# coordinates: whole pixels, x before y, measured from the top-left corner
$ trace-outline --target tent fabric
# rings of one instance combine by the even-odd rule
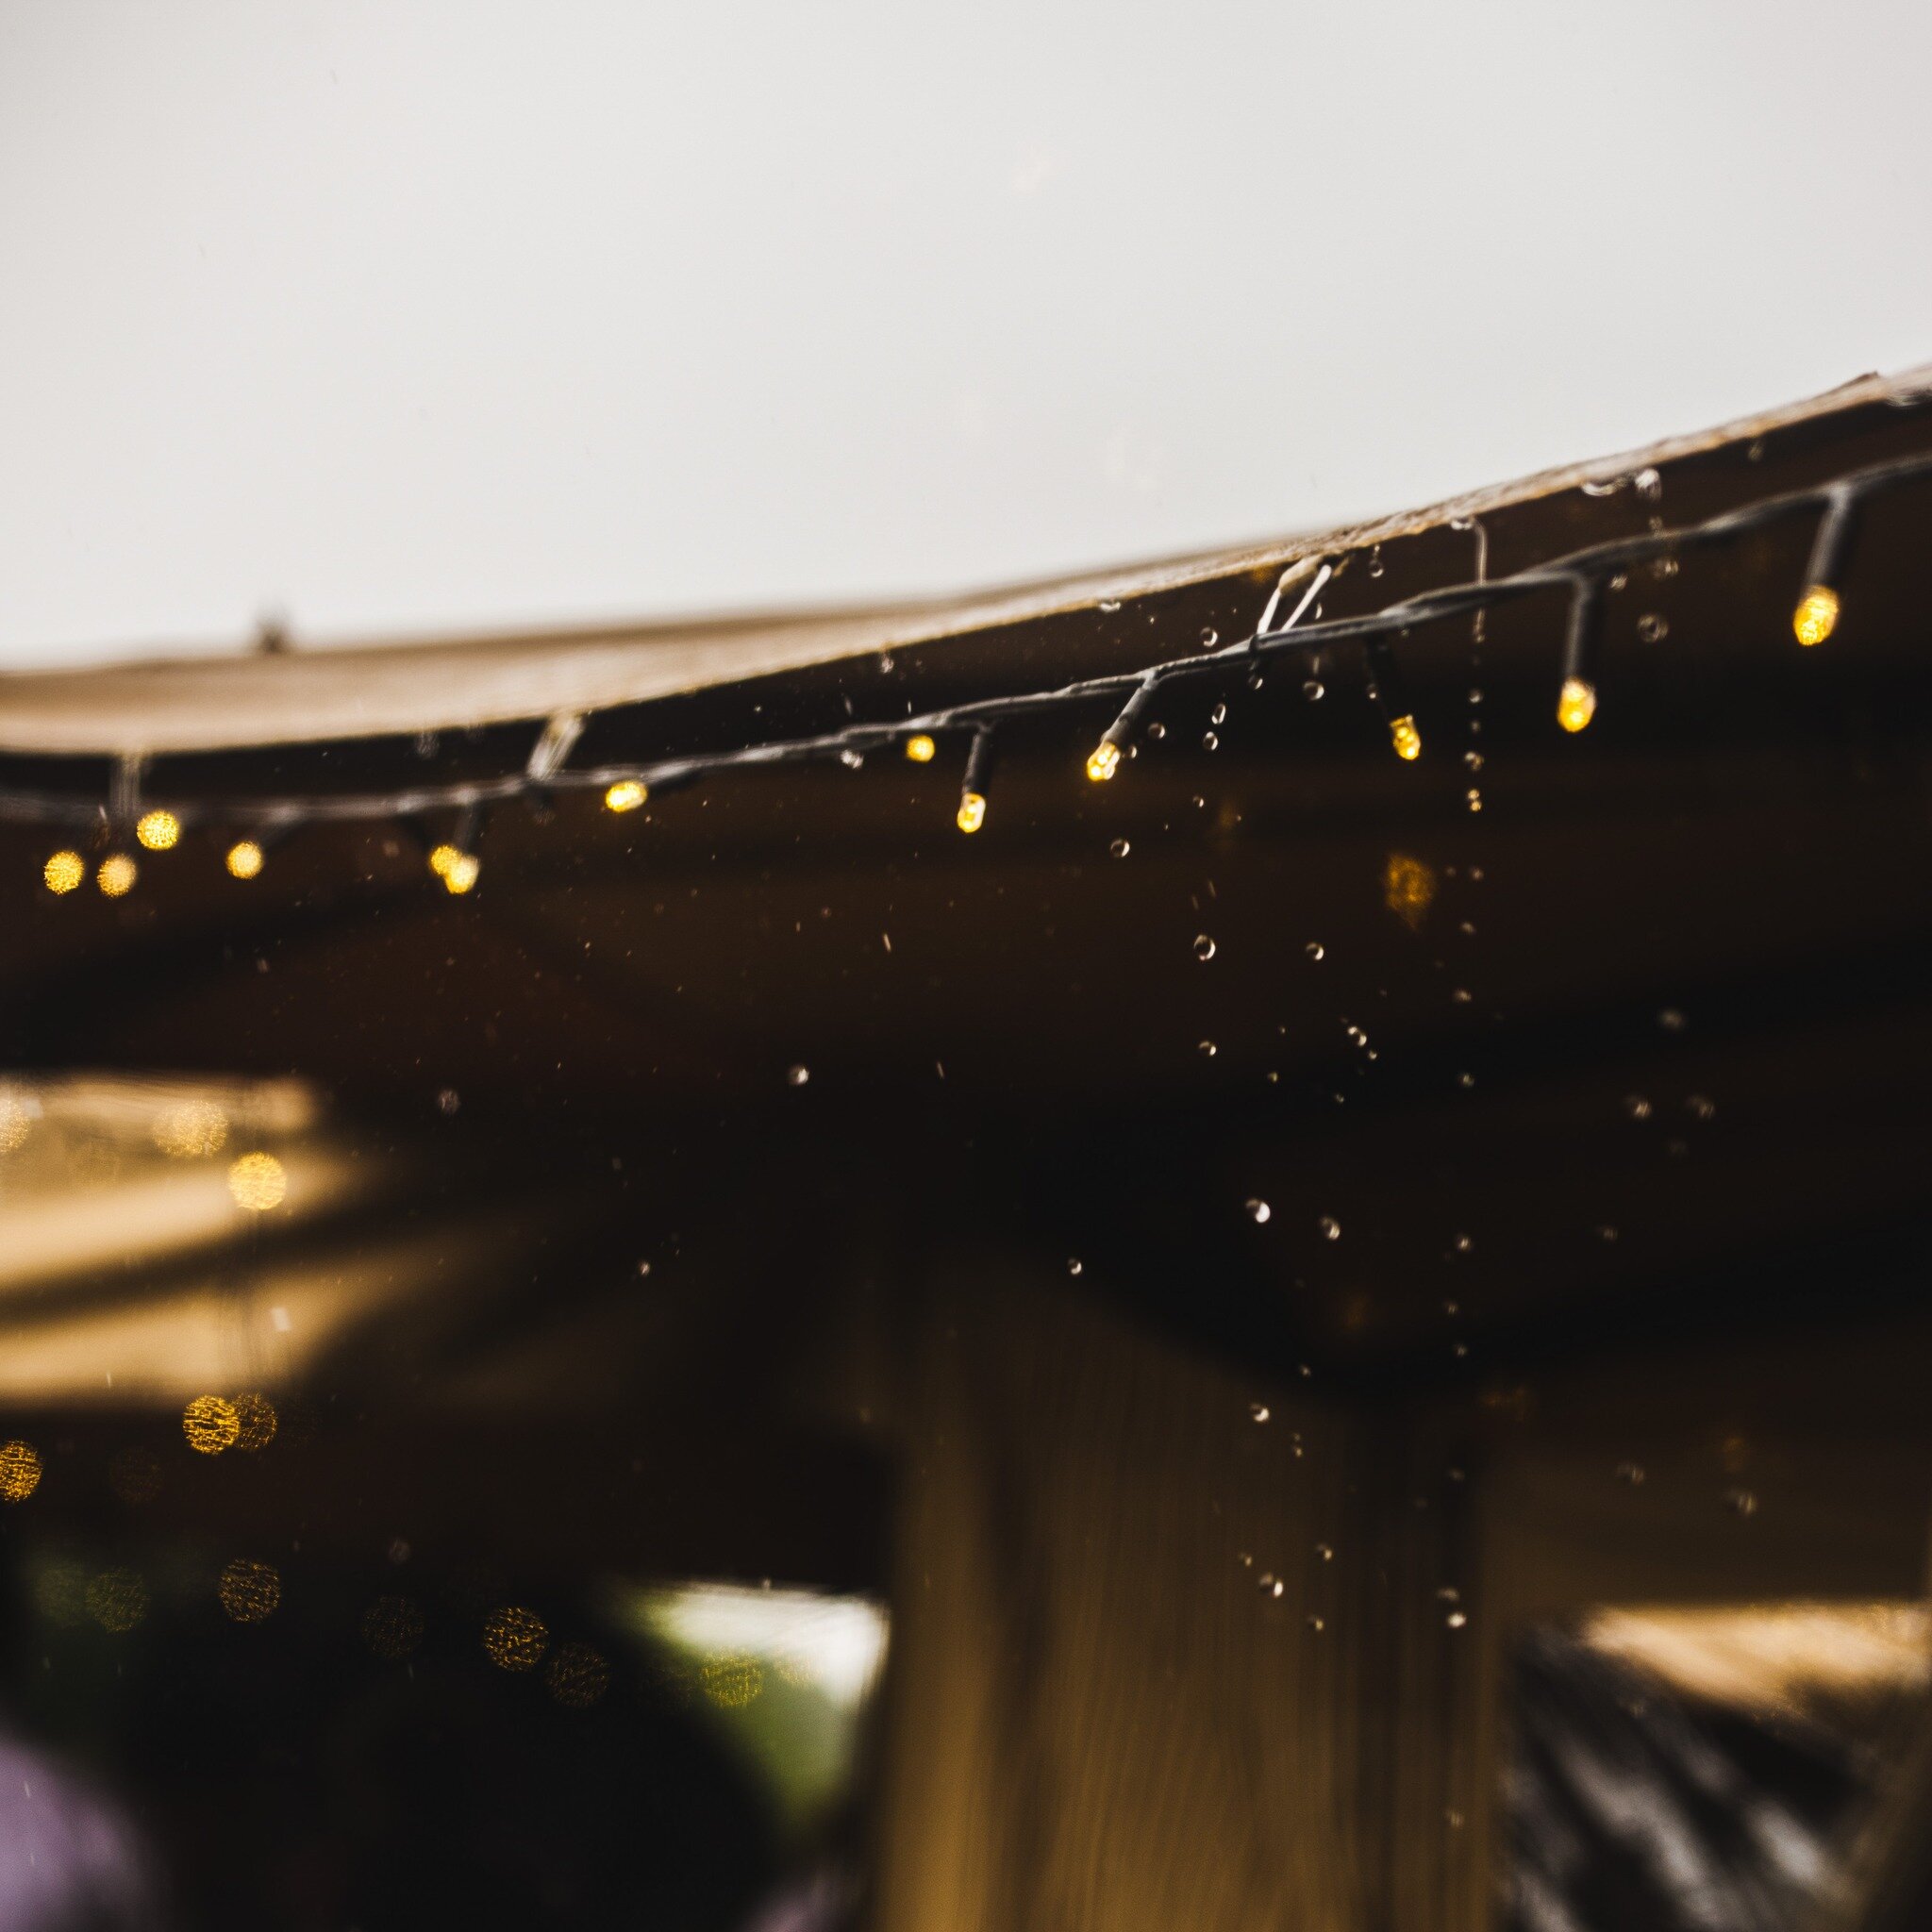
[[[1563,467],[1423,509],[1318,534],[948,600],[654,623],[646,625],[192,657],[0,675],[0,752],[28,755],[141,757],[473,727],[641,702],[983,631],[989,628],[1250,572],[1266,574],[1304,557],[1363,547],[1435,526],[1874,402],[1907,398],[1932,387],[1932,365],[1894,377],[1868,375],[1801,403],[1610,458]]]

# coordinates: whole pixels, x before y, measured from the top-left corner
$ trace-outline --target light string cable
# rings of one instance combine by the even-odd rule
[[[1364,643],[1371,686],[1396,751],[1406,760],[1420,756],[1422,739],[1398,680],[1391,641],[1427,624],[1558,591],[1570,598],[1556,716],[1568,732],[1586,729],[1597,710],[1597,650],[1605,581],[1622,569],[1661,555],[1719,546],[1802,514],[1817,513],[1819,524],[1790,623],[1801,646],[1823,643],[1837,628],[1860,509],[1878,491],[1932,476],[1932,454],[1853,471],[1831,481],[1764,498],[1696,524],[1605,541],[1507,575],[1431,589],[1372,612],[1327,620],[1308,615],[1340,561],[1318,556],[1301,558],[1284,570],[1252,635],[1208,652],[1039,691],[974,700],[889,723],[857,723],[830,731],[713,752],[580,769],[566,763],[583,726],[581,714],[564,712],[545,720],[524,769],[491,777],[366,793],[291,795],[140,808],[141,760],[122,760],[107,806],[70,794],[0,788],[0,818],[75,827],[107,828],[115,841],[128,828],[151,850],[173,846],[189,824],[210,822],[235,829],[227,868],[239,878],[258,875],[265,849],[299,824],[458,815],[457,832],[431,850],[431,869],[456,892],[475,883],[475,830],[488,808],[516,799],[596,790],[611,812],[629,812],[658,793],[726,772],[841,759],[854,765],[871,752],[896,748],[913,762],[929,762],[942,741],[965,738],[969,753],[957,818],[961,831],[977,831],[988,816],[988,782],[995,727],[1022,718],[1115,700],[1118,709],[1085,765],[1090,779],[1109,780],[1134,750],[1139,722],[1158,691],[1170,683],[1208,677],[1267,658],[1355,641]],[[46,865],[50,889],[70,891],[84,864],[75,854],[58,853]]]

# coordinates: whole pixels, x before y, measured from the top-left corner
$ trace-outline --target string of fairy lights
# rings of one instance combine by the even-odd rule
[[[384,792],[168,803],[142,801],[141,761],[122,759],[105,804],[50,792],[0,789],[0,817],[104,831],[110,849],[93,864],[71,845],[53,851],[42,867],[44,887],[58,897],[77,891],[91,875],[107,897],[125,896],[141,875],[135,850],[165,854],[199,823],[232,832],[224,863],[238,881],[259,877],[274,844],[305,824],[457,816],[450,835],[428,845],[427,867],[450,894],[468,894],[480,879],[479,835],[486,812],[516,799],[591,790],[612,815],[632,812],[661,793],[730,771],[835,760],[857,766],[871,753],[894,751],[917,764],[933,762],[945,745],[963,742],[965,756],[956,822],[961,834],[976,833],[987,820],[996,729],[1026,715],[1115,704],[1114,716],[1085,762],[1089,780],[1108,783],[1136,753],[1142,721],[1157,696],[1180,682],[1209,678],[1276,658],[1358,641],[1367,664],[1367,689],[1400,759],[1421,758],[1423,733],[1405,690],[1394,644],[1420,627],[1524,598],[1559,593],[1569,601],[1554,713],[1564,732],[1582,733],[1597,714],[1605,588],[1615,575],[1649,559],[1727,543],[1786,520],[1815,514],[1816,530],[1790,621],[1799,646],[1824,644],[1836,631],[1862,507],[1877,492],[1932,475],[1932,454],[1871,466],[1805,489],[1767,497],[1696,524],[1618,538],[1507,575],[1436,588],[1365,614],[1322,620],[1315,601],[1348,558],[1305,557],[1283,571],[1251,636],[1137,671],[956,705],[891,723],[854,723],[834,731],[642,763],[577,768],[568,763],[586,722],[580,713],[558,713],[543,723],[523,769],[494,777]]]

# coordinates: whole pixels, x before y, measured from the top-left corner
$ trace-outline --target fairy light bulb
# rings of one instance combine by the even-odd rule
[[[138,866],[131,856],[116,852],[105,858],[96,872],[96,883],[101,892],[111,899],[123,896],[132,890],[138,876]]]
[[[427,864],[431,872],[440,878],[446,877],[451,868],[462,856],[458,847],[447,842],[439,844],[430,851],[427,858]]]
[[[905,741],[904,754],[908,760],[922,764],[931,762],[935,757],[937,748],[935,741],[930,735],[920,733],[909,738]]]
[[[957,816],[957,823],[960,831],[967,834],[975,833],[983,825],[987,804],[985,796],[977,791],[969,791],[962,793]]]
[[[1801,646],[1814,646],[1829,639],[1836,627],[1840,610],[1840,600],[1835,590],[1822,583],[1814,583],[1807,589],[1794,609],[1792,623],[1794,636]]]
[[[161,808],[155,808],[143,814],[136,825],[136,835],[141,844],[148,850],[158,852],[172,849],[178,841],[181,832],[180,822],[174,812]]]
[[[480,874],[480,860],[474,855],[457,850],[441,873],[445,889],[453,895],[466,894],[475,887]]]
[[[64,848],[51,855],[44,863],[42,870],[43,881],[48,891],[57,895],[64,895],[73,891],[84,882],[87,873],[86,863],[79,854]]]
[[[1573,734],[1583,731],[1593,719],[1597,703],[1597,694],[1593,684],[1580,677],[1565,677],[1560,692],[1557,711],[1558,723],[1564,730]]]
[[[626,779],[614,782],[605,791],[603,803],[608,811],[620,814],[635,810],[646,803],[649,795],[647,786],[640,780]]]
[[[1118,770],[1122,755],[1120,745],[1109,739],[1103,739],[1087,759],[1086,770],[1090,781],[1100,782],[1111,779]]]
[[[1392,744],[1399,758],[1406,761],[1412,761],[1420,758],[1422,742],[1413,716],[1406,713],[1390,720],[1390,728]]]
[[[263,869],[264,854],[260,845],[253,841],[244,839],[236,842],[228,848],[225,858],[225,868],[230,874],[239,880],[250,880],[258,876]]]

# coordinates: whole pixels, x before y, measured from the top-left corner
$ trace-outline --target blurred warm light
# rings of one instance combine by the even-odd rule
[[[123,896],[132,890],[138,876],[138,866],[129,855],[117,853],[109,856],[103,860],[96,873],[96,882],[102,893],[109,897]]]
[[[223,1397],[204,1393],[193,1398],[185,1406],[182,1424],[184,1435],[191,1448],[207,1456],[219,1454],[235,1444],[240,1432],[240,1420],[234,1406]]]
[[[24,1502],[33,1494],[39,1486],[42,1472],[42,1460],[37,1451],[26,1441],[14,1439],[0,1445],[0,1500],[9,1504]]]
[[[906,741],[904,749],[906,758],[911,761],[919,763],[930,762],[936,755],[936,742],[931,736],[923,733],[910,736]]]
[[[45,861],[42,870],[43,881],[50,891],[58,895],[69,894],[83,882],[86,876],[86,863],[79,854],[67,848],[53,853]]]
[[[1557,713],[1559,724],[1564,730],[1573,734],[1583,731],[1592,721],[1597,704],[1597,695],[1594,686],[1584,679],[1573,676],[1565,679],[1560,691]]]
[[[225,1143],[228,1128],[227,1116],[222,1108],[207,1099],[190,1099],[168,1107],[156,1116],[152,1129],[153,1143],[167,1157],[183,1159],[212,1155]]]
[[[0,1088],[0,1154],[12,1153],[24,1144],[42,1112],[41,1105],[36,1097],[8,1088]]]
[[[587,1643],[573,1641],[561,1646],[544,1668],[544,1680],[556,1700],[572,1708],[587,1708],[601,1699],[608,1686],[609,1668],[602,1654]]]
[[[535,1669],[548,1646],[548,1629],[536,1613],[523,1607],[508,1607],[493,1611],[484,1625],[482,1642],[492,1662],[506,1671],[525,1672]]]
[[[224,1567],[217,1585],[217,1595],[224,1610],[235,1622],[248,1624],[265,1621],[278,1607],[281,1595],[281,1580],[275,1566],[257,1559],[236,1558]]]
[[[718,1661],[774,1665],[791,1681],[810,1684],[841,1707],[855,1708],[873,1685],[884,1656],[888,1627],[884,1609],[867,1599],[784,1590],[752,1590],[719,1583],[647,1592],[641,1603],[647,1626],[680,1649]],[[700,1680],[710,1696],[710,1685],[701,1669]]]
[[[1412,716],[1403,715],[1391,721],[1390,727],[1391,740],[1398,757],[1407,761],[1413,761],[1420,757],[1422,742],[1418,728]]]
[[[1121,750],[1118,744],[1109,740],[1103,740],[1089,757],[1085,767],[1089,779],[1096,782],[1108,780],[1114,776],[1121,760]]]
[[[177,843],[181,833],[180,822],[173,812],[162,808],[154,808],[143,814],[137,824],[136,834],[141,844],[148,850],[159,852],[171,849]]]
[[[412,1654],[419,1647],[425,1630],[425,1618],[419,1605],[404,1595],[386,1595],[377,1599],[364,1613],[359,1624],[363,1641],[374,1655],[388,1661],[398,1661]]]
[[[430,871],[439,877],[444,876],[453,863],[461,856],[458,848],[452,844],[444,842],[437,845],[429,852],[426,862]]]
[[[1792,620],[1794,636],[1802,646],[1813,646],[1827,640],[1836,628],[1840,609],[1840,597],[1829,586],[1814,584],[1806,591],[1794,611]]]
[[[445,889],[453,895],[463,895],[473,889],[480,874],[480,861],[473,854],[458,853],[441,874]]]
[[[267,1152],[256,1151],[242,1155],[230,1164],[227,1177],[229,1191],[237,1206],[250,1212],[266,1212],[280,1205],[287,1191],[287,1175],[282,1161]]]
[[[1916,1600],[1843,1603],[1792,1602],[1730,1607],[1652,1607],[1598,1610],[1588,1619],[1581,1636],[1592,1649],[1655,1674],[1686,1694],[1754,1711],[1801,1714],[1811,1698],[1932,1689],[1932,1607]]]
[[[242,1392],[234,1396],[231,1402],[238,1421],[235,1446],[247,1453],[258,1453],[275,1439],[278,1425],[278,1416],[270,1399],[258,1392]]]
[[[764,1673],[758,1659],[748,1656],[733,1654],[708,1658],[700,1669],[700,1684],[706,1697],[720,1707],[730,1709],[742,1708],[756,1699],[763,1690]]]
[[[106,1630],[121,1635],[135,1628],[145,1617],[148,1606],[148,1593],[142,1577],[131,1569],[115,1568],[95,1575],[86,1587],[85,1601],[89,1615]]]
[[[1413,930],[1420,927],[1434,899],[1437,888],[1437,874],[1427,863],[1410,855],[1392,852],[1386,861],[1383,883],[1385,907],[1399,917]]]
[[[604,804],[607,809],[614,813],[624,813],[639,808],[648,801],[648,789],[642,782],[636,780],[622,780],[610,784],[604,795]]]
[[[957,815],[957,824],[961,832],[969,834],[976,832],[984,823],[987,806],[985,796],[977,792],[966,791],[961,797]]]
[[[254,840],[242,840],[237,841],[228,848],[225,861],[226,869],[232,876],[240,880],[250,880],[258,876],[263,869],[265,856],[262,847]]]

